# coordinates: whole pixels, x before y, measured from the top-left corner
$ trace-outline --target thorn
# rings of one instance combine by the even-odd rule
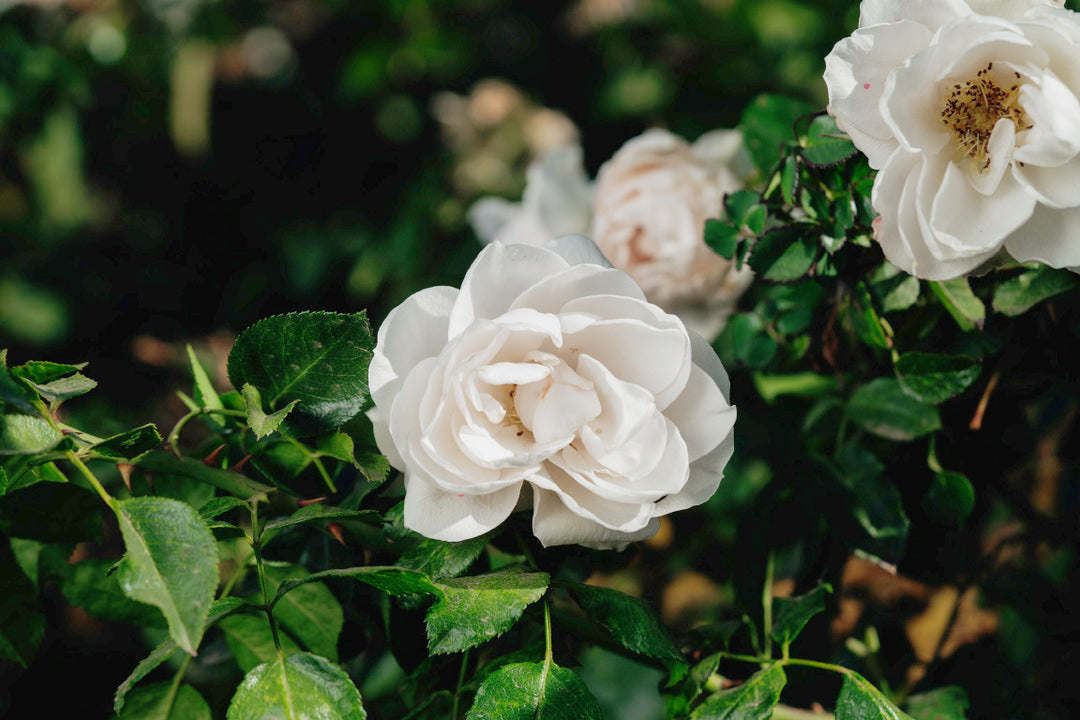
[[[216,460],[219,454],[227,445],[223,444],[214,449],[209,455],[202,459],[202,463],[210,467],[217,467]]]
[[[334,523],[329,523],[326,526],[327,531],[344,547],[348,547],[344,539],[343,528],[340,524]]]
[[[129,463],[117,463],[116,467],[120,473],[123,481],[129,492],[132,492],[132,488],[131,477],[133,469],[133,465]]]
[[[311,499],[298,499],[296,502],[297,506],[301,508],[312,504],[324,501],[327,499],[327,496]]]
[[[983,419],[990,397],[997,385],[1000,378],[1000,371],[993,374],[988,382],[983,394],[979,402],[975,412],[969,425],[969,429],[973,431],[977,431],[981,429]]]
[[[252,457],[252,454],[247,454],[240,460],[234,465],[229,468],[229,471],[239,473],[247,463]]]

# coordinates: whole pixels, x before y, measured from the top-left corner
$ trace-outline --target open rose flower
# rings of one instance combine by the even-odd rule
[[[679,316],[688,326],[708,338],[715,337],[752,279],[749,268],[738,269],[707,247],[703,240],[705,220],[721,215],[724,194],[738,190],[752,169],[738,132],[727,130],[709,132],[692,145],[668,131],[654,128],[627,142],[601,167],[594,187],[589,184],[578,148],[561,149],[530,166],[523,201],[518,205],[495,199],[480,200],[469,213],[471,221],[481,239],[539,244],[568,233],[588,233],[615,267],[629,273],[639,284],[650,301]]]
[[[1080,264],[1080,16],[1049,0],[863,0],[858,30],[837,44],[825,61],[830,111],[878,172],[871,199],[880,216],[874,232],[889,260],[916,276],[937,280],[961,276],[992,260],[1003,250],[1017,260],[1074,268]]]
[[[704,502],[716,489],[733,448],[734,407],[729,404],[727,376],[713,349],[679,320],[646,301],[639,287],[623,272],[610,268],[591,242],[580,236],[557,239],[549,248],[495,243],[481,251],[459,289],[438,286],[416,293],[389,314],[380,329],[368,380],[375,407],[371,412],[379,448],[405,477],[404,525],[430,538],[453,541],[475,537],[499,525],[517,508],[532,505],[534,534],[546,545],[579,543],[597,547],[618,547],[656,533],[660,516]]]

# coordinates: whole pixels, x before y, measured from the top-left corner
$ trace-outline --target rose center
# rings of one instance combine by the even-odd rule
[[[1030,128],[1018,101],[1021,74],[1015,71],[1003,85],[1000,77],[992,75],[993,66],[992,62],[977,73],[976,77],[963,83],[956,83],[947,91],[940,115],[940,122],[952,132],[960,156],[971,158],[980,172],[985,172],[990,165],[989,144],[994,128],[1001,119],[1011,120],[1017,131]]]

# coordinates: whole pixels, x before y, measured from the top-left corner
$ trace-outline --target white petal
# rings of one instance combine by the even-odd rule
[[[601,406],[591,382],[584,379],[562,361],[552,367],[552,376],[537,382],[518,386],[514,398],[515,406],[524,426],[530,430],[539,443],[553,442],[560,438],[572,438],[580,427],[600,414]]]
[[[549,490],[556,494],[563,505],[575,515],[618,532],[636,532],[647,525],[652,515],[652,503],[622,503],[599,496],[578,484],[571,476],[555,465],[547,462],[543,473],[539,473],[528,478],[534,489],[534,500],[538,489]]]
[[[591,239],[581,234],[569,234],[559,236],[546,243],[545,247],[557,253],[572,266],[584,264],[598,265],[607,268],[613,267],[610,262]]]
[[[427,537],[450,542],[457,542],[478,536],[496,527],[506,519],[514,509],[521,491],[521,485],[517,484],[497,491],[478,495],[448,493],[432,485],[421,474],[411,471],[405,477],[406,493],[404,504],[404,523],[406,527]]]
[[[642,529],[632,532],[623,532],[615,531],[576,515],[567,508],[554,493],[535,487],[533,489],[534,498],[533,533],[545,547],[569,544],[579,544],[597,549],[623,549],[628,543],[652,537],[659,529],[659,520],[652,519]]]
[[[1015,160],[1022,163],[1046,166],[1058,166],[1075,159],[1080,151],[1080,99],[1054,75],[1048,71],[1031,79],[1020,88],[1020,102],[1033,126],[1027,133],[1022,144],[1015,152]]]
[[[879,23],[893,23],[905,19],[917,22],[925,26],[932,32],[957,18],[970,14],[971,10],[963,0],[865,0],[861,3],[859,24],[860,28]]]
[[[735,408],[730,405],[713,379],[695,364],[683,393],[663,412],[676,426],[687,445],[690,462],[696,460],[713,450],[719,441],[731,433],[736,417]]]
[[[1038,261],[1054,267],[1067,267],[1075,271],[1075,267],[1080,265],[1080,206],[1061,210],[1038,206],[1029,221],[1006,239],[1005,246],[1011,255],[1021,262]]]
[[[467,213],[467,218],[474,231],[480,240],[485,243],[490,243],[499,238],[504,228],[508,228],[519,218],[523,215],[523,206],[519,203],[513,203],[501,198],[487,197],[479,200],[470,207]]]
[[[713,381],[720,390],[726,400],[730,403],[730,382],[728,374],[716,352],[705,338],[690,330],[688,334],[690,339],[692,352],[692,363],[703,370]]]
[[[932,33],[916,22],[902,21],[885,25],[877,25],[855,31],[852,35],[838,42],[825,60],[826,69],[824,77],[829,93],[829,110],[868,158],[871,167],[880,168],[895,145],[891,141],[893,133],[881,115],[879,105],[888,74],[903,63],[908,57],[928,44]]]
[[[914,55],[887,77],[879,105],[882,118],[904,150],[933,154],[941,151],[949,141],[951,136],[947,130],[939,121],[942,100],[941,95],[933,90],[938,84],[935,46],[931,46],[925,50]]]
[[[1071,208],[1080,205],[1080,156],[1072,161],[1057,167],[1042,167],[1037,165],[1013,166],[1015,177],[1043,204],[1053,208]]]
[[[590,265],[574,265],[568,269],[544,279],[521,294],[513,304],[513,308],[533,308],[541,312],[554,313],[562,313],[567,303],[585,296],[600,295],[622,295],[644,303],[645,297],[640,288],[626,273],[618,270]]]
[[[387,405],[397,391],[402,380],[417,363],[425,358],[438,355],[446,344],[450,311],[458,294],[456,289],[448,287],[431,287],[413,294],[389,313],[378,331],[376,347],[369,368],[369,391],[376,405]]]
[[[974,12],[987,15],[992,15],[1012,20],[1018,19],[1028,12],[1035,8],[1045,7],[1052,8],[1061,6],[1061,2],[1055,2],[1051,0],[966,0]]]
[[[1009,174],[1004,176],[995,194],[991,198],[980,195],[971,185],[964,172],[950,162],[932,205],[930,222],[939,242],[930,247],[943,259],[979,256],[996,253],[1007,235],[1027,221],[1035,207],[1035,199]]]
[[[600,401],[602,411],[590,425],[590,437],[594,435],[599,446],[605,448],[621,446],[651,417],[657,412],[653,395],[647,390],[635,384],[623,381],[617,377],[604,365],[588,355],[581,355],[578,360],[578,371],[592,382]],[[590,452],[601,454],[598,447],[589,447]]]
[[[591,221],[592,191],[584,168],[581,148],[577,145],[554,149],[540,160],[532,163],[527,170],[527,182],[523,197],[523,204],[526,212],[535,216],[541,226],[547,230],[552,238],[586,231]]]
[[[728,169],[739,183],[745,183],[757,172],[750,154],[745,145],[741,131],[734,129],[718,129],[703,134],[692,144],[691,153],[705,164]]]
[[[981,169],[973,162],[965,163],[968,178],[973,188],[982,195],[987,196],[991,195],[997,190],[1006,171],[1011,167],[1016,138],[1016,127],[1012,119],[1002,118],[996,122],[987,145],[987,157],[990,163]]]
[[[391,466],[399,470],[404,470],[406,465],[394,442],[389,430],[389,426],[383,413],[375,406],[366,412],[373,425],[373,432],[377,447],[382,454],[386,456],[387,460]]]
[[[714,450],[691,464],[689,470],[689,476],[685,485],[681,491],[656,503],[654,513],[656,517],[699,505],[707,501],[715,492],[723,476],[723,470],[734,452],[734,433],[729,433]]]
[[[451,311],[448,330],[449,337],[453,338],[462,332],[478,318],[495,318],[507,311],[522,292],[546,277],[566,269],[569,265],[554,252],[538,247],[517,244],[506,245],[497,242],[489,245],[481,251],[465,276],[460,293]]]

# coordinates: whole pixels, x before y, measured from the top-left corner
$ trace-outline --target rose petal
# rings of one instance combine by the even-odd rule
[[[678,398],[664,410],[664,415],[674,423],[687,446],[689,461],[692,462],[702,457],[715,448],[719,440],[731,434],[736,416],[735,410],[724,397],[716,382],[698,367],[694,366],[685,388]]]
[[[971,10],[963,0],[863,0],[860,6],[859,28],[881,23],[894,23],[903,19],[911,20],[925,26],[932,32],[955,19],[971,14]]]
[[[563,312],[566,304],[583,296],[604,295],[616,295],[628,297],[644,302],[645,297],[639,286],[623,271],[589,265],[577,265],[546,278],[522,293],[510,307],[515,308],[532,308],[540,312],[558,313]]]
[[[516,505],[521,492],[521,485],[517,484],[500,490],[474,495],[446,492],[434,486],[418,472],[410,471],[405,477],[404,526],[427,537],[448,542],[457,542],[478,536],[496,527],[508,517]]]
[[[730,432],[716,448],[690,465],[688,479],[680,491],[657,502],[654,511],[654,516],[658,517],[705,503],[715,493],[723,476],[723,470],[734,452],[734,435]]]
[[[1020,88],[1020,102],[1033,127],[1028,131],[1021,146],[1017,148],[1014,157],[1017,162],[1045,166],[1059,166],[1075,159],[1080,151],[1080,99],[1052,73],[1047,71],[1033,77]]]
[[[931,250],[941,250],[941,258],[976,257],[996,253],[1006,236],[1026,222],[1035,208],[1036,201],[1011,174],[1004,176],[995,194],[988,198],[976,192],[962,170],[953,163],[949,163],[942,182],[932,204],[930,221],[939,243],[931,246]]]
[[[625,532],[616,531],[590,521],[571,512],[560,500],[556,494],[533,486],[534,508],[532,527],[534,534],[545,547],[569,544],[579,544],[598,549],[623,549],[631,542],[648,539],[659,530],[659,520],[652,519],[644,527],[637,531]]]
[[[1009,253],[1021,262],[1038,261],[1057,268],[1066,267],[1074,270],[1080,263],[1080,207],[1065,209],[1055,209],[1042,206],[1038,206],[1027,223],[1021,227],[1006,239],[1005,246]]]

